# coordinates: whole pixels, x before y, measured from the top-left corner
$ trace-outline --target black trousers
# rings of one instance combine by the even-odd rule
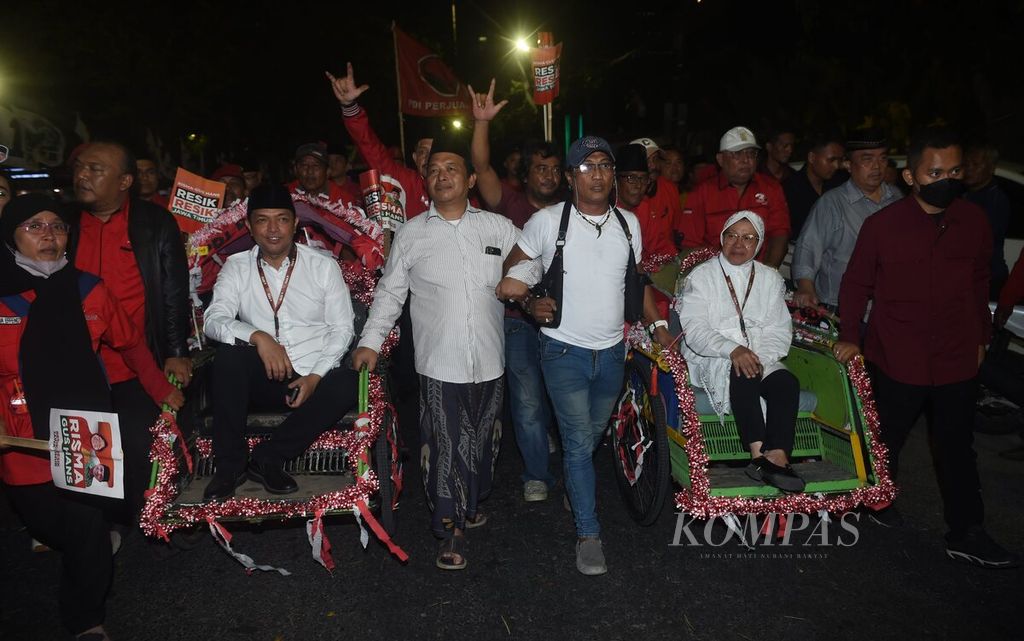
[[[878,367],[868,364],[881,426],[881,438],[889,450],[889,467],[892,478],[896,481],[900,453],[913,426],[923,411],[926,416],[930,451],[940,492],[944,506],[944,517],[953,537],[962,536],[970,526],[983,524],[984,512],[973,442],[973,422],[976,398],[976,380],[972,379],[947,385],[929,386],[911,385],[895,381],[884,374]]]
[[[733,369],[730,378],[730,399],[733,415],[745,446],[758,441],[762,441],[761,452],[779,449],[789,455],[793,447],[799,400],[799,382],[791,372],[781,369],[763,378],[747,378]],[[766,400],[766,412],[762,413],[760,398]]]
[[[59,490],[51,483],[22,486],[5,485],[4,490],[15,510],[33,538],[62,553],[62,566],[59,591],[60,615],[63,625],[74,635],[104,623],[105,603],[113,575],[113,566],[109,524],[102,509],[77,500],[70,492]],[[36,616],[46,616],[42,611]]]
[[[995,333],[978,375],[978,381],[990,389],[1002,395],[1019,406],[1024,407],[1024,356],[1008,349],[1010,333],[1005,329]]]
[[[252,451],[254,459],[277,465],[303,454],[319,435],[334,426],[358,401],[358,372],[338,366],[324,376],[311,397],[294,411],[286,405],[287,383],[269,379],[255,346],[219,346],[213,365],[213,395],[214,429],[213,442],[218,472],[236,475],[244,471],[247,459],[246,432],[246,417],[250,409],[274,412],[291,412],[284,422],[275,429],[271,438],[261,443]]]
[[[123,525],[130,525],[144,504],[144,494],[148,487],[151,474],[151,464],[149,457],[152,441],[150,430],[160,413],[160,409],[145,391],[138,378],[111,385],[111,395],[114,409],[118,413],[125,467],[125,493],[124,510],[111,514],[111,518],[116,522]]]
[[[415,369],[415,348],[410,309],[411,301],[407,298],[398,322],[400,333],[399,341],[393,350],[389,372],[391,383],[391,388],[397,400],[418,399],[419,391],[419,377]]]

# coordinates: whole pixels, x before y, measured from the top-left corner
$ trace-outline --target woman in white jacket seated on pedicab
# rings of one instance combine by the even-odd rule
[[[722,251],[718,256],[697,266],[686,279],[676,305],[684,333],[681,350],[689,366],[692,384],[704,389],[721,420],[727,414],[732,414],[744,444],[749,448],[752,459],[746,470],[747,476],[789,492],[804,490],[804,482],[788,464],[793,445],[799,398],[799,383],[780,361],[788,355],[793,333],[791,318],[784,299],[785,285],[782,276],[774,269],[754,260],[764,243],[764,221],[752,211],[739,211],[726,221],[721,237]]]

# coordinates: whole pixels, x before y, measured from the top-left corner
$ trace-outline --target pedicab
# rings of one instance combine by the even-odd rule
[[[202,335],[202,308],[209,300],[220,265],[231,254],[249,249],[254,245],[245,225],[247,202],[240,202],[191,235],[188,246],[194,331],[191,339],[195,375],[190,389],[189,416],[176,417],[165,411],[152,428],[152,477],[140,523],[145,534],[189,548],[206,526],[220,545],[249,570],[287,570],[259,564],[231,547],[231,536],[223,523],[307,519],[306,528],[314,559],[330,571],[334,565],[322,522],[325,516],[353,514],[359,525],[362,546],[368,545],[367,526],[402,561],[408,557],[391,541],[403,475],[400,457],[396,413],[387,393],[387,357],[397,341],[397,329],[385,340],[378,369],[375,373],[360,372],[359,406],[349,413],[332,429],[321,435],[302,456],[286,463],[285,470],[296,478],[300,490],[285,496],[266,493],[262,486],[247,480],[230,500],[205,501],[202,493],[217,468],[212,445],[212,417],[209,411],[208,368],[216,352]],[[382,259],[380,225],[366,218],[360,209],[295,195],[296,214],[300,222],[295,240],[332,252],[339,262],[353,301],[357,337],[367,316]],[[285,420],[286,414],[250,413],[247,418],[247,438],[249,451]]]
[[[738,528],[738,515],[779,515],[779,533],[785,528],[784,515],[796,513],[843,513],[861,505],[882,507],[895,497],[895,487],[888,473],[886,448],[878,436],[878,419],[862,357],[858,357],[845,366],[833,357],[832,346],[838,338],[837,318],[825,314],[793,309],[794,337],[785,365],[798,379],[801,388],[792,466],[806,481],[804,492],[791,494],[751,480],[744,471],[751,457],[730,414],[720,420],[703,389],[691,385],[686,361],[677,347],[662,349],[638,324],[630,329],[624,388],[611,422],[614,465],[618,487],[630,514],[639,524],[650,525],[659,517],[673,479],[681,489],[674,497],[679,510],[703,521],[721,517],[732,530]],[[696,265],[717,255],[707,249],[688,255],[679,265],[684,276]]]

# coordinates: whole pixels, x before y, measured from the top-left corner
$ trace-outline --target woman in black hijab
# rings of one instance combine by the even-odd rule
[[[50,408],[112,411],[110,391],[96,351],[101,341],[120,351],[154,401],[179,409],[184,396],[166,381],[140,334],[98,277],[78,271],[64,256],[72,229],[59,204],[42,195],[28,195],[12,199],[0,218],[0,401],[0,431],[15,436],[48,439]],[[112,573],[110,528],[102,510],[85,497],[55,488],[51,481],[47,454],[7,447],[0,450],[0,478],[11,503],[34,538],[63,553],[60,598],[62,623],[82,641],[101,641],[108,638],[103,628],[104,604]]]

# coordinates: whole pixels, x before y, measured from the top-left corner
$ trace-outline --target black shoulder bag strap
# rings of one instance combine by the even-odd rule
[[[560,222],[553,258],[540,283],[533,289],[533,293],[542,297],[550,297],[556,301],[556,308],[551,322],[543,323],[544,327],[556,328],[560,325],[563,297],[563,289],[564,269],[563,254],[572,206],[571,202],[567,200],[564,205]]]
[[[627,323],[635,323],[642,317],[645,287],[649,280],[646,274],[638,273],[637,268],[637,263],[632,245],[632,236],[624,217],[616,206],[613,211],[625,234],[629,251],[628,261],[624,284],[624,318]]]

